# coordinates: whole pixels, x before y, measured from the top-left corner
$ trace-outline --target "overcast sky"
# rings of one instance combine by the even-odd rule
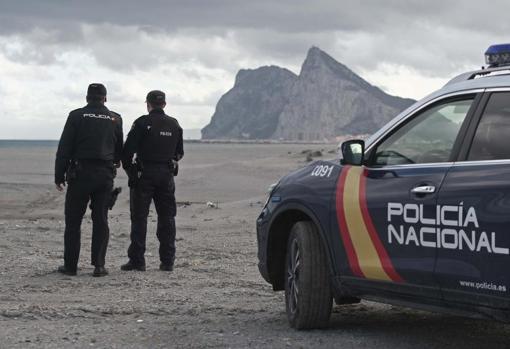
[[[418,99],[440,87],[455,74],[480,67],[483,63],[483,53],[490,44],[510,42],[510,1],[492,1],[487,3],[459,1],[369,0],[365,1],[321,0],[308,1],[300,0],[184,0],[180,1],[162,0],[153,1],[125,0],[0,0],[0,138],[45,139],[58,139],[69,111],[85,105],[86,86],[92,82],[103,82],[108,88],[108,107],[122,114],[126,132],[135,118],[146,112],[144,101],[146,93],[153,88],[167,92],[168,113],[177,117],[184,129],[201,128],[208,123],[220,96],[232,87],[237,71],[242,68],[256,68],[262,65],[280,65],[298,73],[310,46],[317,46],[373,84],[392,94]]]

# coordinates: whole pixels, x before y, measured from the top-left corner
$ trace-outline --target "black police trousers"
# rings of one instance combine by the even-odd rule
[[[82,220],[87,208],[87,204],[91,201],[92,212],[91,216],[93,225],[92,230],[91,264],[95,266],[104,266],[107,247],[109,239],[108,214],[108,205],[113,187],[114,169],[113,164],[109,164],[102,161],[81,161],[76,171],[76,178],[69,180],[65,204],[64,262],[66,267],[70,270],[76,270],[79,258],[81,241],[81,226]]]
[[[146,248],[147,218],[149,213],[150,203],[154,200],[155,207],[157,214],[157,235],[160,245],[159,250],[160,260],[162,264],[173,265],[175,257],[175,239],[176,233],[175,222],[176,208],[174,176],[168,164],[150,164],[144,163],[144,167],[143,172],[138,182],[130,191],[131,229],[131,243],[128,249],[128,256],[133,265],[145,265],[145,260],[144,255]]]

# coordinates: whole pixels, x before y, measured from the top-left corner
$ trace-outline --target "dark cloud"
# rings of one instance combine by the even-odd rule
[[[462,65],[474,64],[475,54],[468,50],[476,46],[477,54],[489,43],[487,38],[499,38],[510,29],[506,18],[510,5],[507,1],[497,0],[483,6],[470,2],[447,1],[386,0],[343,1],[267,0],[252,1],[224,0],[207,1],[199,0],[154,0],[150,1],[124,0],[85,1],[79,0],[28,0],[20,1],[0,0],[0,35],[20,44],[14,47],[3,44],[0,49],[12,61],[42,64],[55,63],[63,52],[79,49],[91,55],[102,65],[118,71],[147,70],[162,64],[195,61],[208,67],[235,71],[250,58],[254,61],[298,66],[308,48],[313,45],[319,46],[339,59],[364,69],[372,69],[381,63],[396,62],[424,71],[431,75],[443,73],[459,66],[459,60],[453,61],[447,57],[458,56]],[[348,52],[355,46],[358,52]],[[439,67],[437,57],[442,60]]]
[[[264,0],[254,1],[220,0],[209,1],[197,0],[150,0],[146,1],[130,0],[104,0],[100,1],[64,0],[45,1],[37,0],[12,1],[7,0],[0,0],[1,15],[0,30],[5,33],[21,32],[35,26],[44,26],[53,27],[60,22],[97,24],[106,23],[160,28],[171,31],[183,28],[264,28],[278,31],[305,32],[332,30],[373,30],[400,26],[405,31],[408,24],[422,22],[485,31],[506,29],[508,2],[501,0],[492,1],[486,5],[474,2],[443,1],[389,0],[382,2],[378,0],[350,1],[318,0],[314,1],[298,0]]]

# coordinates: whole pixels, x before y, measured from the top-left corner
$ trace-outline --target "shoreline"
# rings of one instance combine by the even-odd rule
[[[299,145],[336,145],[346,139],[353,138],[363,138],[361,137],[353,137],[347,136],[338,141],[309,141],[287,140],[273,140],[269,139],[253,140],[229,139],[184,139],[184,143],[194,144],[192,143],[201,144],[276,144]],[[35,144],[53,144],[58,145],[59,140],[43,139],[0,139],[0,146],[26,144],[34,145]]]

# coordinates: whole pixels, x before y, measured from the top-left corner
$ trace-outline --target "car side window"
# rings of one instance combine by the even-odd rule
[[[431,107],[419,113],[403,126],[396,131],[378,145],[370,162],[372,166],[380,166],[444,162],[448,162],[456,139],[462,125],[470,108],[474,98],[470,96],[471,98],[451,100]]]
[[[490,97],[477,128],[468,156],[468,161],[491,160],[510,159],[510,143],[508,139],[510,131],[510,92],[502,92],[500,93],[493,93]]]

